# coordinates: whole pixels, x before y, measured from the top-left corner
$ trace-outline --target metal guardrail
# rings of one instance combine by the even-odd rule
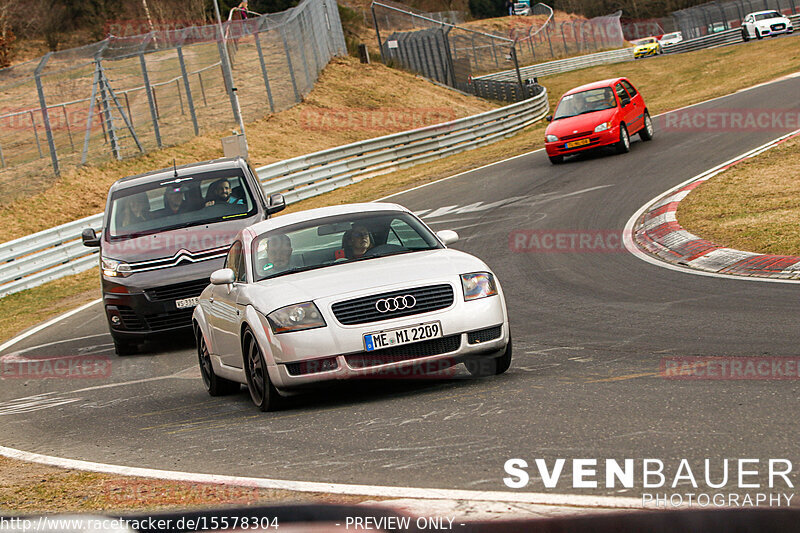
[[[572,71],[597,65],[629,61],[633,61],[633,47],[574,57],[532,65],[527,67],[520,67],[520,73],[523,78],[539,77]],[[664,54],[682,53],[742,42],[741,28],[737,28],[685,41],[663,48]],[[476,77],[474,79],[491,79],[499,81],[514,81],[516,77],[516,70],[507,70]],[[800,15],[792,15],[788,17],[796,27],[800,23]]]
[[[625,48],[563,59],[547,62],[520,68],[520,74],[524,79],[562,73],[603,64],[615,63],[633,60],[633,47]],[[482,76],[477,76],[473,79],[492,79],[500,81],[516,81],[516,70],[507,70]]]
[[[546,89],[534,98],[476,115],[440,124],[350,144],[286,160],[258,168],[256,171],[266,194],[283,193],[287,203],[293,203],[372,177],[444,157],[491,143],[513,134],[546,116],[549,108]],[[104,220],[101,213],[1,244],[0,251],[0,297],[33,287],[49,281],[90,269],[97,264],[97,250],[84,247],[80,238],[81,230],[91,227],[99,230]]]

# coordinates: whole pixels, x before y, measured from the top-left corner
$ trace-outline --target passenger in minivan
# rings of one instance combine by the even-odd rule
[[[243,204],[244,200],[236,197],[232,195],[232,189],[230,180],[226,179],[221,179],[212,183],[209,187],[207,193],[205,206],[207,207],[212,205],[225,204]]]
[[[164,193],[164,208],[161,209],[155,212],[156,216],[161,217],[179,214],[188,211],[184,194],[180,188],[176,187],[168,187]]]
[[[146,193],[135,194],[123,199],[121,212],[118,221],[118,225],[122,227],[126,227],[148,221],[150,217],[150,205]]]

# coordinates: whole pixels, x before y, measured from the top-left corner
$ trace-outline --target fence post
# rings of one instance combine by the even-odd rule
[[[65,104],[62,104],[61,108],[64,116],[66,126],[71,147],[71,151],[74,152],[75,150],[74,142],[69,122],[69,118],[68,114],[66,110]]]
[[[38,153],[40,158],[43,157],[43,153],[41,147],[38,131],[33,113],[33,110],[28,112],[31,122],[34,133],[37,146]]]
[[[297,85],[292,62],[291,57],[291,52],[287,40],[286,36],[285,25],[282,24],[280,27],[280,32],[284,48],[293,89],[295,97],[295,102],[301,102],[301,97]]]
[[[157,110],[151,85],[143,52],[139,52],[139,56],[143,79],[150,109],[151,119],[153,124],[156,143],[158,148],[162,148],[162,141],[161,137]]]
[[[274,103],[267,71],[264,56],[260,39],[260,32],[254,32],[254,38],[260,63],[262,75],[265,85],[271,114],[275,111]]]
[[[43,58],[37,67],[34,73],[40,107],[43,118],[44,126],[50,153],[53,169],[56,176],[60,176],[59,163],[50,122],[49,114],[41,81],[41,73],[51,54],[47,53]]]
[[[109,102],[108,90],[106,86],[106,79],[101,69],[99,81],[100,97],[104,118],[104,122],[107,123],[107,129],[113,155],[118,160],[122,160],[119,144],[116,133],[116,129],[113,123],[113,118]]]
[[[91,131],[94,115],[94,107],[95,103],[97,86],[99,81],[100,69],[100,60],[98,57],[95,61],[95,73],[92,86],[91,96],[89,102],[89,107],[87,115],[86,129],[81,160],[81,164],[85,164],[87,160]]]
[[[180,44],[177,48],[177,52],[186,94],[187,102],[194,129],[195,135],[199,135],[199,127],[197,119],[187,72],[182,47]]]
[[[300,54],[302,61],[308,89],[313,88],[313,80],[310,74],[308,63],[306,56],[305,43],[307,39],[303,30],[302,15],[296,19],[296,23],[300,31],[301,36],[299,46]]]
[[[379,46],[379,49],[382,63],[386,63],[383,52],[383,46],[379,29],[374,3],[371,4],[371,9],[373,20],[374,25]]]

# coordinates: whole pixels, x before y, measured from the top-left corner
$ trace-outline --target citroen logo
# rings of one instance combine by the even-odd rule
[[[375,307],[378,312],[383,313],[413,308],[416,304],[416,299],[411,295],[405,295],[396,297],[380,299],[375,303]]]

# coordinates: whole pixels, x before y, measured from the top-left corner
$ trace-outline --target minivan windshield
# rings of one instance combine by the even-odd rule
[[[613,89],[609,87],[602,87],[588,90],[566,95],[560,101],[552,119],[554,120],[561,119],[592,112],[599,111],[616,107],[616,98],[615,100]]]
[[[218,222],[250,216],[258,211],[245,179],[238,168],[174,178],[167,176],[152,182],[115,191],[112,195],[106,233],[111,240],[124,239],[174,229]]]
[[[403,211],[382,212],[355,213],[312,220],[284,227],[259,235],[252,244],[253,269],[256,281],[282,275],[344,263],[443,247],[430,230],[415,217]]]

